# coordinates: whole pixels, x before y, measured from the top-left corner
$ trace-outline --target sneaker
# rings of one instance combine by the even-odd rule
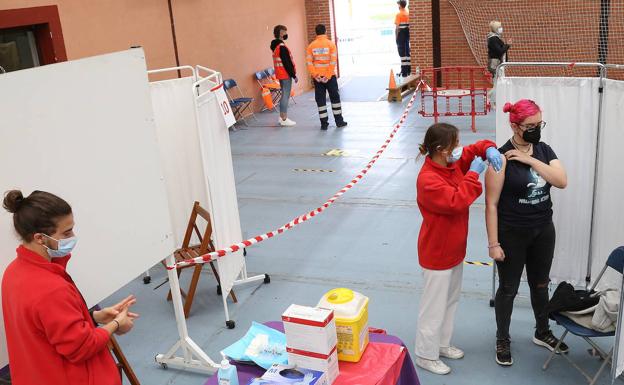
[[[329,125],[328,124],[325,124],[321,125],[321,130],[327,130]]]
[[[497,364],[504,366],[510,366],[514,363],[511,355],[510,344],[510,339],[505,339],[503,340],[496,340],[496,360]]]
[[[544,347],[553,352],[559,341],[552,333],[553,332],[549,330],[548,332],[541,336],[536,333],[533,338],[533,341],[536,345]],[[564,343],[562,341],[558,349],[557,354],[562,353],[566,353],[569,351],[569,347]]]
[[[297,123],[287,118],[283,120],[280,117],[279,122],[279,124],[282,126],[295,126],[296,124]]]
[[[417,357],[415,361],[416,365],[432,373],[440,375],[444,375],[450,373],[451,369],[450,367],[440,360],[429,360]]]
[[[460,349],[456,347],[452,346],[448,347],[441,347],[439,351],[440,356],[451,359],[460,359],[464,357],[464,352]]]
[[[343,121],[341,122],[336,124],[337,127],[340,128],[347,126],[349,124],[345,121]]]

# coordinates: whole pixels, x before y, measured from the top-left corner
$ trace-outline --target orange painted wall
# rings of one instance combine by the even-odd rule
[[[246,93],[258,98],[259,107],[260,92],[252,75],[257,70],[272,66],[271,53],[269,49],[273,26],[281,23],[288,27],[289,34],[288,45],[293,53],[300,79],[305,80],[308,76],[305,68],[306,24],[304,0],[239,0],[233,8],[231,0],[172,0],[180,64],[201,65],[218,70],[226,77],[235,78]],[[176,66],[167,0],[101,0],[95,1],[73,0],[1,0],[0,9],[24,8],[57,4],[69,60],[127,49],[138,44],[145,49],[148,69]],[[301,80],[295,89],[299,94],[310,83]]]
[[[181,62],[198,63],[206,63],[208,67],[219,69],[225,78],[235,78],[245,92],[259,97],[260,92],[256,82],[252,75],[257,71],[272,66],[270,43],[273,38],[273,27],[278,24],[287,25],[289,37],[287,43],[292,53],[300,80],[295,89],[298,94],[308,85],[305,61],[307,43],[305,6],[303,0],[251,0],[234,2],[226,0],[193,0],[173,1],[178,41],[178,49]],[[188,21],[182,24],[181,20]]]

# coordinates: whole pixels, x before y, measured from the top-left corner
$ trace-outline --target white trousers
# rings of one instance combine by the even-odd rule
[[[423,290],[420,304],[417,328],[415,353],[418,357],[430,360],[439,360],[439,347],[449,347],[453,331],[455,315],[461,290],[463,271],[463,262],[448,270],[435,270],[423,269]]]

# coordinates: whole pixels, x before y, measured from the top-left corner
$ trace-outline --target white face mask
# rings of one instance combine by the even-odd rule
[[[503,32],[503,28],[501,27],[500,27],[497,29],[497,33],[500,34],[504,33]]]
[[[462,146],[458,146],[452,151],[450,155],[447,156],[447,161],[449,164],[457,161],[462,158],[461,157],[463,152],[463,148]]]

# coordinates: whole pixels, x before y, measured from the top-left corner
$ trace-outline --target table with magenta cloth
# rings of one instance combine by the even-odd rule
[[[369,345],[358,363],[339,361],[340,374],[332,385],[420,385],[416,371],[408,351],[403,342],[397,336],[375,333],[369,333]],[[236,365],[240,385],[246,385],[254,378],[260,377],[264,374],[265,370],[255,365]],[[265,322],[265,325],[282,332],[284,331],[282,322],[278,321]],[[215,373],[204,385],[218,385],[218,380]]]

